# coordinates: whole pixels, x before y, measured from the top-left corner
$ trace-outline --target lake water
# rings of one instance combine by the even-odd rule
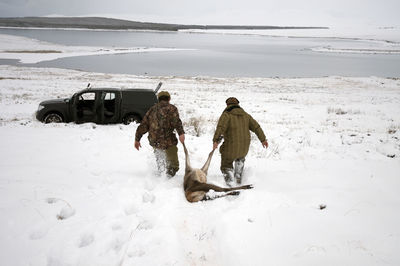
[[[108,73],[123,73],[140,75],[197,76],[234,77],[316,77],[335,75],[348,76],[367,76],[400,77],[400,55],[320,53],[311,51],[310,48],[335,44],[352,46],[354,41],[359,45],[361,41],[319,38],[294,38],[259,36],[174,32],[138,32],[116,31],[64,30],[52,30],[0,29],[0,34],[9,34],[23,36],[64,45],[93,46],[176,48],[194,49],[196,50],[140,53],[109,55],[87,56],[65,58],[34,64],[23,64],[28,66],[65,68]],[[0,60],[0,64],[19,64],[12,60]]]

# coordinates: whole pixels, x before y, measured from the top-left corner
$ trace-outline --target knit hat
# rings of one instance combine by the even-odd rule
[[[156,98],[160,99],[160,97],[166,98],[166,97],[170,98],[170,94],[166,91],[162,91],[158,93],[158,97]]]
[[[228,105],[239,104],[239,102],[237,98],[233,97],[229,97],[226,101],[227,106]]]

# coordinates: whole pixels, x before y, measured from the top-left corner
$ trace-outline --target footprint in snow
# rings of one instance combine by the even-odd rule
[[[34,240],[42,239],[43,238],[47,235],[49,228],[48,226],[44,225],[38,225],[40,226],[36,226],[29,235],[29,239]]]
[[[66,206],[62,208],[59,214],[56,215],[58,216],[56,216],[58,220],[63,220],[67,219],[75,214],[75,210],[69,206]]]
[[[115,238],[111,243],[111,247],[114,251],[119,252],[121,250],[123,246],[123,245],[127,242],[123,240],[118,238]]]
[[[94,242],[94,238],[93,234],[89,233],[87,234],[83,234],[81,235],[78,243],[78,247],[81,248],[88,246]]]
[[[129,205],[124,208],[125,215],[129,216],[130,215],[134,214],[138,212],[138,206],[137,208],[136,204],[133,203]]]
[[[59,199],[55,198],[48,198],[45,200],[48,204],[52,204],[55,203],[59,201]]]
[[[136,249],[136,250],[131,251],[127,253],[128,257],[132,258],[133,257],[141,257],[145,255],[146,254],[144,250],[140,249]]]
[[[148,220],[144,220],[141,222],[140,223],[137,228],[139,229],[137,230],[151,230],[153,228],[153,224],[149,221]]]
[[[93,171],[90,173],[94,176],[100,176],[102,173],[99,171]]]
[[[113,224],[111,228],[112,228],[113,231],[118,231],[122,229],[123,228],[121,224],[117,223]]]
[[[49,204],[53,204],[59,202],[63,202],[65,205],[56,216],[58,220],[63,220],[67,219],[75,214],[75,209],[73,209],[71,205],[66,201],[62,199],[58,198],[47,198],[45,201]]]
[[[143,203],[154,203],[155,199],[155,198],[154,194],[146,191],[146,193],[145,191],[142,195],[142,199]]]

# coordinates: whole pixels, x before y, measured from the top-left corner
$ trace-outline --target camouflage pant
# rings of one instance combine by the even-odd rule
[[[157,167],[160,174],[164,172],[170,177],[173,177],[179,169],[178,150],[177,145],[176,147],[175,145],[170,147],[165,150],[154,148],[154,155],[155,153]]]
[[[220,168],[226,182],[229,183],[233,181],[233,177],[235,177],[237,183],[240,184],[241,182],[242,175],[244,166],[245,158],[229,159],[222,151],[221,156],[221,166]]]

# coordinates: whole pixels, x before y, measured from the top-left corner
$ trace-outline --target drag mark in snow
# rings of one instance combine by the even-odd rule
[[[143,223],[139,223],[136,227],[137,228],[132,229],[128,240],[123,254],[122,255],[121,259],[118,265],[118,266],[122,266],[124,262],[125,258],[126,257],[129,246],[130,243],[133,238],[134,234],[134,232],[138,230],[142,224]],[[141,251],[139,252],[140,256],[141,256],[145,254],[145,252]],[[132,256],[127,255],[130,257]]]

